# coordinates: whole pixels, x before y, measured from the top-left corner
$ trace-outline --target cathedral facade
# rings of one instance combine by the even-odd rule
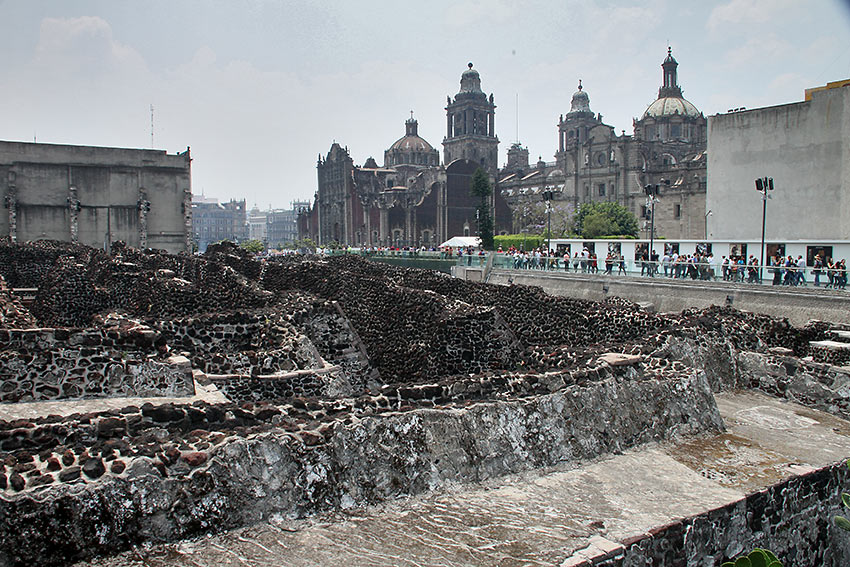
[[[434,247],[454,236],[476,236],[478,231],[476,214],[480,202],[471,193],[471,178],[479,167],[490,175],[493,190],[487,205],[497,231],[507,232],[510,228],[510,210],[496,187],[498,140],[495,134],[495,106],[492,93],[488,96],[482,91],[479,73],[469,65],[462,75],[460,89],[456,96],[447,100],[447,134],[444,140],[444,162],[440,165],[439,152],[418,134],[418,123],[412,116],[405,123],[405,135],[392,144],[384,153],[384,163],[381,167],[371,157],[361,166],[355,165],[347,149],[334,142],[325,157],[320,155],[317,163],[318,185],[313,204],[298,217],[300,238],[309,238],[319,245],[421,247]]]
[[[660,195],[655,205],[654,236],[681,239],[701,239],[705,235],[706,165],[706,118],[695,106],[684,98],[677,80],[677,63],[668,47],[668,53],[662,64],[663,80],[656,99],[633,124],[634,134],[618,133],[590,109],[590,98],[579,81],[578,90],[572,95],[570,111],[558,120],[558,146],[554,162],[546,163],[541,159],[534,166],[528,163],[528,150],[516,143],[509,149],[507,165],[499,172],[499,185],[503,194],[515,211],[527,210],[529,206],[542,201],[545,192],[554,191],[554,203],[571,214],[586,202],[613,201],[624,206],[637,216],[641,225],[641,236],[649,237],[651,207],[644,189],[646,185],[659,186]],[[514,232],[523,232],[529,219],[522,215],[514,214]]]

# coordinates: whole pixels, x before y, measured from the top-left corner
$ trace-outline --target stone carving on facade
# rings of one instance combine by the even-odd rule
[[[147,197],[146,189],[139,187],[139,198],[137,203],[139,228],[139,245],[142,249],[147,248],[147,238],[148,234],[147,227],[147,219],[150,209],[151,204]]]

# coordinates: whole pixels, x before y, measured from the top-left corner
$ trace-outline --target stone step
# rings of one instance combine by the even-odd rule
[[[850,350],[850,343],[830,340],[824,340],[820,341],[810,341],[810,347],[814,348],[836,350]]]
[[[835,337],[835,341],[841,342],[850,343],[850,330],[845,330],[833,329],[828,332]]]

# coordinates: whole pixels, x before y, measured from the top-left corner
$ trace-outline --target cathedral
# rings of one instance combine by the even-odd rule
[[[706,159],[706,118],[692,103],[685,99],[677,79],[677,63],[669,47],[662,66],[663,76],[657,99],[633,123],[634,135],[617,134],[613,127],[604,123],[600,114],[594,114],[590,107],[590,98],[579,80],[578,89],[572,96],[570,111],[560,117],[558,124],[558,144],[554,162],[539,161],[533,165],[529,164],[528,151],[517,142],[509,149],[507,164],[499,173],[499,189],[515,211],[528,210],[529,205],[542,202],[545,191],[554,191],[554,202],[569,214],[587,202],[611,201],[619,203],[634,213],[641,223],[641,236],[650,237],[650,208],[644,187],[658,185],[660,194],[655,206],[655,235],[674,239],[702,239],[705,233]],[[514,232],[524,231],[529,218],[514,214]]]
[[[633,124],[633,134],[619,133],[590,108],[590,97],[580,82],[572,97],[569,111],[558,119],[555,161],[529,164],[529,151],[516,141],[507,151],[507,164],[499,170],[494,97],[482,91],[480,75],[471,62],[461,76],[459,93],[446,101],[446,132],[441,165],[438,150],[418,135],[418,124],[412,115],[405,123],[405,134],[385,151],[383,167],[370,157],[361,167],[354,164],[347,149],[334,142],[327,154],[317,159],[318,186],[312,207],[305,208],[299,218],[299,235],[322,245],[434,247],[454,236],[477,236],[477,200],[470,193],[470,179],[479,167],[490,175],[493,189],[489,204],[496,235],[540,230],[541,214],[525,214],[552,205],[567,220],[583,203],[609,201],[623,205],[640,220],[641,236],[648,238],[653,225],[656,237],[675,239],[703,239],[706,224],[706,117],[684,97],[677,78],[678,63],[669,48],[662,66],[662,81],[657,98]],[[660,188],[655,207],[654,223],[650,223],[650,203],[644,190],[647,185]]]
[[[488,205],[497,233],[510,231],[511,214],[507,204],[495,186],[498,164],[498,138],[495,133],[495,107],[493,95],[482,92],[480,76],[471,63],[461,76],[460,89],[454,98],[447,97],[447,133],[443,142],[444,160],[440,165],[439,152],[418,134],[418,122],[411,116],[405,123],[405,135],[393,143],[384,153],[383,167],[370,157],[362,166],[355,165],[347,149],[334,142],[325,157],[320,155],[317,162],[318,184],[313,205],[299,216],[299,234],[321,245],[420,247],[434,247],[454,236],[476,236],[478,231],[476,214],[480,201],[471,194],[471,178],[479,167],[490,176],[493,189]]]

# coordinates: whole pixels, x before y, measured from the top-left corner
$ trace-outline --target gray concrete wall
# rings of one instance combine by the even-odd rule
[[[505,285],[512,283],[542,287],[547,293],[598,301],[610,296],[617,296],[639,303],[651,303],[658,312],[678,312],[688,308],[704,308],[714,305],[730,305],[738,309],[780,317],[787,317],[792,324],[800,326],[814,319],[846,324],[850,324],[850,294],[839,292],[822,292],[798,288],[774,288],[770,286],[683,281],[667,279],[629,278],[615,278],[600,276],[555,274],[543,272],[510,270],[495,270],[490,274],[489,283]],[[454,267],[456,276],[466,280],[464,268]],[[472,270],[470,279],[475,281],[480,275],[480,270]]]
[[[755,178],[768,176],[774,179],[775,188],[767,205],[766,235],[768,239],[794,240],[799,239],[850,239],[850,102],[850,87],[841,87],[813,93],[811,101],[713,116],[708,118],[708,180],[706,209],[714,212],[708,219],[709,233],[724,238],[757,239],[761,237],[762,200],[755,188]]]
[[[113,242],[120,240],[134,247],[160,248],[175,253],[187,250],[191,228],[191,207],[186,204],[191,197],[190,157],[188,152],[170,155],[163,151],[42,144],[0,141],[0,195],[3,199],[4,208],[0,217],[0,236],[14,234],[18,242],[46,239],[73,241],[102,249],[108,231]],[[73,211],[68,200],[73,198],[71,186],[76,188],[79,211]],[[150,212],[140,216],[140,203],[143,199],[150,203]]]

